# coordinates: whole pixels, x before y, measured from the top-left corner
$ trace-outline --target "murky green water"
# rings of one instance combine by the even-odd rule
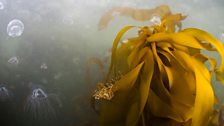
[[[98,125],[97,120],[97,114],[91,108],[89,103],[92,91],[94,90],[94,83],[100,80],[101,76],[96,66],[92,65],[90,71],[92,81],[88,80],[86,75],[88,58],[97,57],[103,60],[106,56],[118,31],[124,26],[129,25],[145,25],[151,22],[138,22],[130,18],[118,16],[111,21],[106,29],[98,31],[97,26],[100,18],[105,12],[114,7],[123,6],[128,6],[138,8],[153,8],[159,5],[164,4],[168,4],[173,12],[180,12],[188,16],[183,22],[183,28],[188,27],[194,27],[203,29],[209,32],[217,38],[224,41],[224,14],[224,1],[220,0],[130,0],[65,0],[61,1],[51,0],[0,0],[0,81],[1,87],[0,92],[9,92],[8,96],[0,93],[0,106],[1,112],[0,125],[4,126],[93,126]],[[215,85],[217,94],[223,97],[222,88],[219,84]],[[208,54],[217,57],[215,54]],[[104,64],[106,69],[108,64]],[[36,97],[40,101],[35,101]]]

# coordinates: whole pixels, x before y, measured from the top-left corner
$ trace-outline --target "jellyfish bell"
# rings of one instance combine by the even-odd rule
[[[12,97],[12,93],[6,86],[2,85],[0,85],[0,102],[4,102],[11,101]]]
[[[6,116],[12,114],[10,113],[12,108],[13,103],[12,105],[13,101],[14,103],[13,98],[13,96],[11,91],[6,85],[2,85],[1,83],[0,88],[0,109],[1,115],[4,115],[4,117],[8,117]],[[0,122],[3,122],[1,121],[5,119],[2,118],[1,117]]]
[[[57,95],[48,94],[44,88],[40,85],[34,85],[32,84],[28,87],[30,87],[30,92],[26,100],[24,108],[25,114],[26,112],[29,116],[30,117],[35,120],[44,120],[55,119],[57,115],[56,107],[54,100],[53,96],[58,98]]]
[[[13,122],[14,116],[14,111],[15,113],[14,108],[15,102],[13,98],[13,95],[11,91],[11,87],[9,88],[8,86],[1,84],[0,87],[0,110],[1,114],[0,123],[1,121],[0,125],[5,126],[9,126]],[[9,120],[10,118],[10,122]]]

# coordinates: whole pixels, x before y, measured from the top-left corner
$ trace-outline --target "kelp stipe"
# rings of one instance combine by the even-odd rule
[[[213,74],[224,84],[224,48],[223,44],[208,33],[202,30],[195,28],[191,28],[181,29],[181,20],[186,18],[180,14],[171,14],[161,19],[161,24],[150,26],[141,27],[129,26],[123,28],[117,35],[114,41],[112,48],[111,64],[107,76],[106,82],[102,83],[93,96],[94,99],[101,102],[99,111],[100,125],[103,126],[159,126],[205,126],[212,122],[216,111],[215,112],[214,106],[217,102],[211,83],[211,78]],[[129,38],[127,43],[118,46],[119,43],[123,35],[129,30],[135,28],[139,28],[138,37]],[[201,50],[216,51],[220,54],[222,60],[220,66],[217,66],[216,60],[201,53]],[[211,64],[212,68],[208,69],[205,64],[206,60]],[[178,31],[176,28],[178,26]]]

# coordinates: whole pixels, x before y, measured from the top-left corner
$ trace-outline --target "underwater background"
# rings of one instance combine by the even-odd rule
[[[109,62],[110,49],[117,32],[123,27],[127,25],[139,25],[141,26],[153,24],[149,21],[140,22],[128,17],[116,16],[105,29],[99,30],[98,25],[100,19],[106,12],[115,7],[128,7],[148,9],[156,7],[160,5],[168,5],[173,12],[179,12],[188,17],[183,22],[183,28],[192,27],[203,29],[211,34],[224,43],[224,0],[122,0],[124,1],[116,0],[47,0],[0,0],[0,108],[1,112],[0,125],[3,126],[81,126],[98,126],[98,117],[91,107],[90,103],[91,95],[95,88],[95,83],[101,80],[103,75],[96,64],[91,64],[89,59],[96,57],[104,61],[104,65],[101,69],[107,70]],[[224,100],[223,88],[219,82],[214,82],[215,92]],[[219,56],[210,52],[208,55],[214,56],[220,61]]]

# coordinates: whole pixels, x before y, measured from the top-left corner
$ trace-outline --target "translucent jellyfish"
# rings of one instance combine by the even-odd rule
[[[1,10],[5,9],[5,4],[6,4],[5,0],[0,0],[0,10]]]
[[[72,59],[72,62],[77,65],[80,63],[80,58],[78,57],[76,57]]]
[[[56,109],[54,103],[57,103],[58,107],[59,105],[60,107],[61,103],[57,95],[51,94],[47,94],[43,88],[39,85],[30,85],[31,90],[30,93],[27,98],[26,101],[24,108],[25,112],[29,114],[32,119],[37,120],[45,120],[54,119],[56,116]]]
[[[16,37],[21,36],[24,30],[24,26],[23,22],[17,19],[14,19],[8,23],[7,28],[7,34],[11,37]]]
[[[3,102],[10,101],[12,97],[12,93],[10,92],[6,86],[1,85],[0,88],[0,102]]]
[[[19,62],[18,58],[14,56],[15,57],[11,57],[8,61],[8,63],[16,65],[20,64],[19,63]]]
[[[0,0],[0,10],[3,10],[4,9],[4,5]]]
[[[47,64],[46,63],[42,63],[44,64],[41,64],[40,69],[44,69],[44,70],[48,68]]]

